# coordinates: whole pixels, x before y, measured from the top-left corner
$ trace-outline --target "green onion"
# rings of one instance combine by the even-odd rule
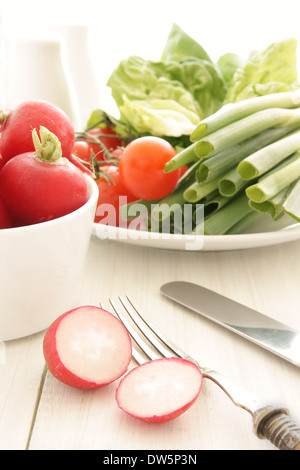
[[[253,211],[243,217],[224,234],[226,235],[235,234],[239,234],[250,227],[251,226],[260,219],[263,215],[262,213],[255,211]]]
[[[191,135],[191,141],[195,142],[204,136],[212,133],[236,121],[259,111],[269,108],[292,108],[300,106],[300,96],[299,92],[284,92],[282,93],[276,93],[259,97],[251,98],[237,103],[224,105],[221,109],[212,115],[202,120],[195,129]]]
[[[278,220],[282,216],[284,212],[283,208],[283,204],[290,190],[288,186],[279,193],[273,197],[268,200],[261,203],[256,203],[252,201],[249,202],[250,206],[258,212],[262,214],[267,214],[267,213],[271,216],[273,220]]]
[[[238,166],[238,172],[240,176],[246,180],[249,180],[262,175],[282,161],[300,148],[300,131],[296,131],[280,140],[261,149],[241,161]]]
[[[283,204],[283,207],[284,211],[299,222],[300,222],[300,179],[298,179],[295,183],[288,196]]]
[[[196,160],[199,160],[199,158],[195,152],[195,145],[197,144],[193,144],[179,152],[170,160],[165,164],[164,171],[165,173],[171,172],[183,166],[188,165]]]
[[[283,163],[278,170],[273,171],[269,174],[259,180],[256,184],[249,186],[246,190],[247,195],[250,200],[257,203],[261,203],[270,199],[299,178],[300,176],[300,151],[298,151],[285,161]]]
[[[245,216],[253,211],[252,207],[250,207],[248,199],[244,192],[234,198],[220,210],[214,213],[210,216],[204,221],[204,234],[209,235],[220,235],[225,234],[229,230]]]
[[[232,170],[227,173],[227,174],[220,178],[219,183],[219,191],[221,195],[225,197],[229,197],[233,196],[239,192],[242,189],[246,188],[249,184],[250,183],[241,178],[237,171],[237,168],[233,168]]]
[[[200,183],[196,182],[192,184],[185,190],[183,195],[185,200],[190,203],[194,203],[199,201],[209,194],[217,189],[218,185],[218,179],[215,180],[208,183]]]
[[[246,117],[223,128],[211,134],[205,139],[199,140],[193,144],[193,150],[199,158],[202,157],[208,158],[213,155],[241,142],[267,129],[279,126],[283,127],[295,124],[300,124],[300,109],[293,110],[276,108],[269,108]]]
[[[285,136],[294,129],[289,126],[289,127],[268,129],[251,138],[241,142],[203,161],[198,161],[198,167],[196,170],[196,180],[199,182],[207,182],[223,175],[237,165],[242,160],[251,154],[263,147]]]
[[[141,215],[145,214],[151,210],[151,206],[155,205],[160,202],[160,199],[156,200],[147,200],[139,199],[128,204],[122,205],[119,210],[120,211],[120,215],[123,221],[130,221],[136,218]]]
[[[218,193],[208,201],[204,203],[204,210],[205,216],[212,215],[210,214],[214,213],[219,210],[223,207],[228,203],[230,202],[230,198],[226,197],[224,197]]]
[[[176,190],[175,190],[170,194],[160,200],[152,209],[152,218],[156,221],[163,221],[170,216],[170,213],[175,211],[181,210],[182,206],[186,203],[186,199],[184,197],[184,191],[192,184],[187,180]]]

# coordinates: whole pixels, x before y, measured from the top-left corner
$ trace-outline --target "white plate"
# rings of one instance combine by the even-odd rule
[[[110,226],[94,223],[93,231],[93,235],[102,240],[112,240],[124,243],[160,249],[187,251],[221,251],[245,249],[275,245],[293,241],[300,239],[300,224],[294,222],[288,215],[275,222],[267,215],[261,219],[251,227],[251,232],[233,235],[214,235],[206,236],[197,235],[193,236],[187,235],[182,235],[162,234]]]

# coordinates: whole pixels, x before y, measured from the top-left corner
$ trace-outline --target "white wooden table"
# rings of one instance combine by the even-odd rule
[[[74,306],[90,304],[107,303],[109,297],[126,293],[132,297],[148,318],[202,364],[219,370],[270,403],[287,407],[296,422],[300,424],[300,371],[297,367],[209,321],[175,304],[161,295],[159,289],[162,284],[171,280],[187,280],[201,284],[257,309],[300,330],[300,241],[278,246],[237,251],[217,252],[179,252],[140,247],[117,242],[92,238],[80,291],[74,294]],[[114,394],[118,382],[94,391],[84,391],[73,389],[58,382],[46,369],[42,351],[42,343],[45,331],[26,338],[5,343],[1,350],[0,379],[0,450],[31,450],[142,450],[276,450],[268,441],[257,439],[252,430],[252,420],[248,413],[235,407],[223,392],[210,381],[205,381],[200,395],[194,406],[176,420],[163,424],[147,424],[134,419],[122,412],[116,405]]]

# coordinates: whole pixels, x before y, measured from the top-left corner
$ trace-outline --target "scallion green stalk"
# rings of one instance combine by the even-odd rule
[[[287,126],[289,127],[283,127],[268,129],[246,140],[241,142],[236,145],[225,150],[208,159],[205,159],[199,162],[195,173],[197,182],[208,182],[225,174],[245,158],[263,147],[272,143],[285,136],[293,130],[293,127]]]
[[[246,190],[247,195],[250,200],[256,203],[261,203],[270,199],[280,192],[295,181],[300,177],[300,151],[298,151],[285,161],[283,161],[279,169],[272,172],[259,180],[256,184],[249,186]]]
[[[212,197],[209,201],[205,202],[204,203],[204,207],[205,217],[210,215],[221,209],[232,200],[228,197],[224,197],[218,193],[215,197]]]
[[[184,193],[187,188],[190,187],[191,184],[187,179],[179,188],[163,198],[152,208],[152,212],[151,217],[156,221],[163,221],[170,216],[171,211],[176,211],[182,207],[186,203],[186,199],[184,197]]]
[[[249,203],[252,208],[257,212],[264,214],[269,214],[273,220],[277,220],[284,214],[283,205],[289,191],[289,186],[279,193],[273,197],[268,200],[261,203],[256,203],[250,200]]]
[[[191,145],[177,153],[173,158],[166,163],[164,168],[164,172],[168,173],[173,171],[186,165],[188,165],[192,163],[196,160],[196,161],[200,159],[199,158],[195,152],[195,145],[197,144],[191,144]]]
[[[208,183],[200,183],[196,182],[192,184],[184,191],[183,196],[186,201],[192,203],[198,202],[199,201],[214,191],[218,188],[218,179],[215,180]]]
[[[245,216],[253,211],[249,204],[249,201],[247,197],[244,192],[233,199],[220,210],[214,213],[210,216],[204,221],[204,234],[209,235],[221,235],[227,232]]]
[[[208,158],[261,132],[267,129],[281,126],[282,127],[299,124],[300,128],[300,109],[291,109],[271,108],[269,109],[265,109],[226,126],[193,144],[193,150],[199,158]]]
[[[298,130],[272,144],[266,146],[241,161],[238,166],[238,173],[243,179],[248,180],[258,177],[269,171],[300,148],[300,131]]]
[[[300,106],[300,94],[297,90],[296,92],[288,92],[276,93],[259,97],[252,98],[235,103],[224,105],[220,110],[204,119],[199,123],[191,135],[191,141],[195,142],[203,137],[212,133],[238,120],[265,109],[270,108],[294,108]]]
[[[255,211],[253,211],[243,217],[224,234],[226,235],[239,234],[244,231],[250,227],[262,217],[263,215],[262,213]]]
[[[231,197],[238,193],[241,190],[245,188],[249,185],[249,182],[241,178],[237,171],[236,167],[230,171],[222,177],[219,180],[219,186],[218,184],[220,194],[225,197]]]
[[[300,179],[298,179],[295,183],[289,194],[283,204],[283,208],[286,213],[299,222],[300,222]]]

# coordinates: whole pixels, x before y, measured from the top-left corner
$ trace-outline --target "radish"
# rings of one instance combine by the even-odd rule
[[[92,172],[80,162],[72,152],[75,140],[75,132],[72,124],[69,118],[61,108],[45,100],[29,100],[23,102],[11,110],[0,112],[1,137],[0,142],[0,152],[4,163],[17,155],[34,150],[31,134],[32,130],[41,126],[46,128],[54,134],[55,134],[61,143],[62,153],[63,157],[67,158],[83,172],[93,176]]]
[[[4,164],[4,160],[0,154],[0,172],[5,163]],[[0,141],[1,143],[1,139],[0,137]]]
[[[60,382],[76,388],[87,389],[98,388],[113,382],[125,373],[131,360],[132,352],[131,340],[127,331],[119,319],[101,308],[93,306],[82,306],[64,313],[51,324],[44,337],[43,350],[46,363],[50,371]]]
[[[2,199],[0,197],[0,229],[12,228],[14,224],[13,221],[13,219]]]
[[[13,216],[27,224],[33,224],[48,221],[65,215],[76,210],[88,201],[88,191],[86,181],[82,172],[71,163],[67,158],[63,159],[60,142],[56,136],[44,127],[40,127],[40,140],[35,129],[31,132],[36,151],[20,154],[11,159],[5,164],[0,173],[0,195]]]
[[[55,134],[61,143],[63,156],[67,158],[71,154],[75,139],[75,134],[73,126],[69,118],[60,108],[53,104],[43,100],[32,100],[25,101],[6,113],[2,113],[2,121],[0,145],[0,152],[5,163],[14,156],[25,152],[34,151],[34,147],[31,136],[32,130],[41,126],[45,127],[54,134]]]
[[[116,392],[116,398],[118,406],[124,411],[130,415],[140,420],[155,423],[162,423],[176,418],[190,408],[197,398],[201,390],[203,378],[202,374],[198,367],[191,362],[184,359],[175,358],[164,358],[151,361],[141,365],[130,371],[120,382]]]

